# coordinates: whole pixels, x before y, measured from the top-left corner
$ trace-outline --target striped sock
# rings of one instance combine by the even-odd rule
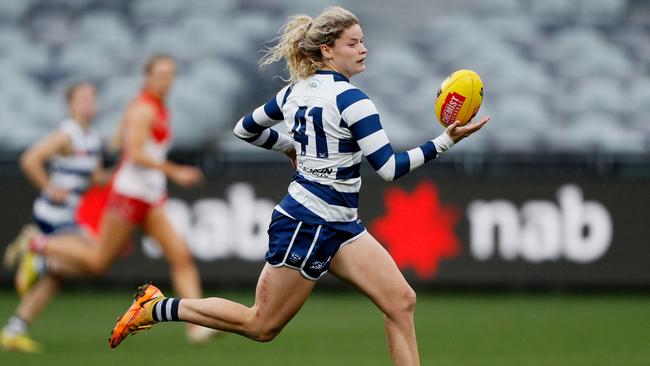
[[[181,299],[173,298],[165,298],[157,302],[154,306],[152,315],[155,322],[168,321],[179,321],[178,312]]]

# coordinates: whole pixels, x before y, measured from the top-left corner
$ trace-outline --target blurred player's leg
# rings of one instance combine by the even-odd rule
[[[59,280],[52,276],[46,276],[38,280],[38,281],[33,287],[22,299],[14,315],[10,317],[7,323],[3,328],[2,333],[2,344],[5,349],[26,352],[37,352],[41,350],[41,346],[29,337],[27,328],[35,319],[47,305],[56,293],[59,287]]]
[[[266,263],[257,284],[255,305],[248,307],[222,298],[190,299],[167,299],[167,303],[159,300],[150,302],[143,308],[135,303],[116,325],[111,340],[111,347],[115,347],[129,334],[134,330],[152,325],[158,321],[178,320],[192,323],[215,329],[237,333],[258,341],[264,342],[272,340],[303,305],[315,285],[315,281],[306,280],[297,270],[284,267],[272,267]],[[142,309],[138,316],[128,316],[131,311]],[[156,309],[156,306],[161,307],[165,309]]]
[[[160,243],[162,249],[165,256],[171,267],[171,278],[173,286],[176,292],[180,297],[185,298],[194,299],[202,297],[201,285],[199,272],[188,248],[186,243],[174,229],[169,221],[163,207],[158,207],[150,210],[145,219],[143,226],[145,232]],[[194,343],[204,343],[217,332],[213,330],[203,329],[197,325],[188,324],[187,329],[187,335],[189,340]]]
[[[40,278],[36,284],[22,299],[17,309],[16,314],[29,323],[33,322],[36,317],[47,305],[59,289],[60,284],[59,279],[48,274],[47,276]]]
[[[42,251],[48,258],[52,258],[68,265],[67,271],[81,271],[89,275],[99,276],[104,273],[113,262],[118,255],[123,244],[129,239],[134,228],[134,224],[123,218],[110,212],[106,212],[103,216],[98,243],[95,245],[88,245],[88,241],[79,236],[68,237],[56,236],[48,240]],[[53,271],[53,273],[64,275],[64,273],[58,273]]]
[[[59,279],[51,275],[46,275],[46,262],[42,256],[29,252],[30,246],[35,241],[46,241],[50,236],[41,233],[36,225],[29,224],[24,226],[21,232],[13,242],[7,246],[4,257],[4,263],[9,269],[18,266],[16,277],[16,287],[22,298],[13,316],[9,318],[7,324],[2,328],[1,342],[4,349],[25,352],[37,352],[41,350],[41,346],[30,338],[28,332],[28,327],[42,311],[55,295],[59,287]],[[72,234],[57,234],[64,240],[78,235]],[[69,267],[63,264],[57,264],[63,273],[68,273],[62,270]],[[44,233],[51,233],[47,226]]]
[[[27,333],[27,322],[17,316],[12,316],[5,327],[0,331],[0,346],[7,351],[15,351],[29,353],[36,353],[41,351],[42,349],[40,344],[31,339]]]
[[[14,316],[9,319],[2,332],[2,345],[4,349],[26,352],[37,352],[41,350],[41,346],[30,338],[27,331],[27,325],[32,323],[38,315],[47,305],[55,295],[59,287],[59,278],[46,273],[56,273],[71,277],[81,276],[81,272],[75,269],[75,266],[67,264],[59,260],[51,259],[46,262],[42,256],[29,252],[21,259],[19,268],[16,277],[16,287],[22,298]],[[65,239],[84,240],[84,238],[74,234],[59,234],[58,238]]]
[[[44,274],[54,274],[58,277],[63,278],[75,278],[86,277],[88,276],[87,272],[82,269],[80,265],[64,261],[57,258],[51,258],[45,258]]]
[[[19,295],[22,297],[36,284],[38,280],[45,272],[45,258],[37,254],[29,252],[22,257],[15,276],[15,287]]]
[[[176,232],[169,221],[162,207],[158,207],[150,210],[145,219],[143,227],[145,232],[160,243],[163,252],[171,268],[171,277],[174,288],[179,295],[184,298],[201,298],[201,291],[200,276],[190,252],[185,242]]]
[[[351,243],[341,248],[334,258],[330,270],[334,275],[356,287],[372,300],[385,315],[385,326],[390,352],[395,365],[419,365],[419,358],[413,317],[416,299],[415,293],[406,281],[393,260],[383,247],[370,235],[370,234],[366,234]]]

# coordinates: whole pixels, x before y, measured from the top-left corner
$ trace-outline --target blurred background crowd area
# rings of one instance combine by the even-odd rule
[[[408,148],[440,133],[433,112],[434,95],[441,81],[453,70],[464,68],[476,69],[485,82],[485,99],[481,113],[494,116],[490,127],[454,148],[468,155],[489,153],[546,155],[553,154],[609,155],[633,157],[650,157],[650,125],[647,111],[650,106],[650,2],[639,0],[493,0],[489,1],[413,0],[398,2],[387,0],[342,0],[337,3],[355,12],[363,25],[369,54],[367,71],[351,80],[372,98],[380,111],[382,122],[396,148]],[[284,82],[273,76],[284,74],[282,64],[260,71],[257,64],[263,50],[289,16],[298,12],[316,16],[331,1],[267,0],[24,0],[0,1],[0,151],[17,153],[59,124],[65,116],[64,91],[73,81],[91,79],[99,88],[100,111],[94,124],[106,140],[113,134],[126,103],[140,90],[143,62],[154,53],[168,53],[177,59],[180,73],[170,98],[177,149],[234,154],[265,154],[232,138],[231,129],[240,117],[268,99]]]

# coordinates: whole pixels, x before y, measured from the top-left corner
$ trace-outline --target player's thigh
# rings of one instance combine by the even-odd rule
[[[165,255],[170,262],[191,260],[191,255],[185,242],[173,227],[163,207],[152,207],[145,217],[143,224],[143,228],[145,232],[159,243]]]
[[[354,241],[342,247],[334,257],[330,269],[330,273],[354,286],[367,296],[384,312],[388,312],[396,301],[404,299],[409,300],[415,296],[412,289],[389,254],[373,236],[367,233]]]
[[[91,251],[95,259],[106,266],[114,261],[117,257],[125,243],[129,240],[136,226],[127,219],[111,211],[107,211],[102,215],[102,219],[100,225],[99,237],[97,245],[91,245]]]
[[[252,321],[275,330],[281,329],[295,315],[305,302],[314,288],[316,281],[310,280],[306,278],[297,270],[286,267],[273,267],[266,263],[260,275],[257,285],[256,292],[256,296]]]

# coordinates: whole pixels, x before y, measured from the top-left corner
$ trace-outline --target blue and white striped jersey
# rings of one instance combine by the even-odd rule
[[[50,225],[56,226],[75,223],[76,211],[81,197],[88,187],[92,173],[100,166],[100,139],[97,133],[91,129],[84,131],[80,125],[69,118],[60,125],[59,130],[70,136],[73,151],[68,155],[57,155],[52,159],[49,170],[49,177],[50,183],[70,192],[65,202],[60,203],[52,201],[44,192],[36,199],[33,209],[35,219]]]
[[[349,222],[357,219],[358,198],[361,184],[360,169],[361,160],[363,155],[379,175],[386,180],[396,179],[435,157],[443,150],[431,141],[405,152],[395,153],[382,126],[375,106],[368,96],[352,85],[346,77],[338,72],[319,70],[315,75],[283,88],[269,101],[241,119],[234,129],[235,135],[248,142],[267,149],[286,152],[294,146],[297,153],[297,171],[284,199],[276,206],[277,210],[297,220],[319,224],[329,222]],[[292,136],[286,136],[268,127],[284,121]]]

